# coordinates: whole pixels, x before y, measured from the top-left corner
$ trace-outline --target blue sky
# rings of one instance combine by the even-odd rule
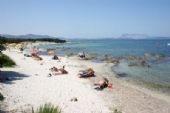
[[[12,34],[16,35],[33,33],[31,34],[43,34],[55,36],[60,36],[68,38],[91,38],[114,37],[118,37],[125,33],[134,34],[146,34],[150,36],[170,36],[170,0],[0,0],[0,34]]]

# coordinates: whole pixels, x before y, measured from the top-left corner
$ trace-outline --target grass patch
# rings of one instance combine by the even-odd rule
[[[115,109],[113,113],[123,113],[121,112],[116,109]]]
[[[15,65],[15,62],[6,55],[5,55],[1,53],[0,54],[0,67],[11,67]]]
[[[62,113],[60,108],[57,106],[56,107],[50,103],[47,103],[43,105],[38,108],[37,109],[36,111],[32,110],[32,113]]]

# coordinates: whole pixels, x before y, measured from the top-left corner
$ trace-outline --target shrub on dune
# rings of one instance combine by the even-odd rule
[[[10,67],[15,65],[15,62],[7,56],[1,53],[0,54],[0,67]]]

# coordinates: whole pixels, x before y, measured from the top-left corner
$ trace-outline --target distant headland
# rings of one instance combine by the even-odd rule
[[[18,43],[23,42],[27,41],[26,42],[28,41],[33,42],[37,41],[50,42],[60,43],[64,43],[67,41],[65,40],[60,38],[48,36],[49,35],[37,35],[33,34],[21,35],[12,35],[4,34],[0,34],[0,41],[4,43]]]

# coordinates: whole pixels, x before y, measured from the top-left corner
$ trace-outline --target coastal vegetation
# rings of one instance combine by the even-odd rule
[[[6,55],[1,53],[0,54],[0,67],[10,67],[15,65],[15,62]]]
[[[123,113],[121,112],[116,109],[115,108],[114,113]]]
[[[50,103],[45,103],[47,104],[42,105],[38,108],[37,109],[35,112],[33,108],[32,113],[62,113],[60,108],[57,106],[55,106]]]
[[[10,67],[16,64],[15,63],[15,62],[11,60],[8,56],[4,55],[1,51],[4,50],[5,50],[5,46],[3,45],[13,43],[29,42],[43,41],[48,42],[63,43],[67,42],[66,41],[61,39],[55,38],[9,38],[2,36],[0,36],[0,63],[0,67]]]
[[[5,50],[5,47],[2,45],[0,45],[0,52],[3,50]]]
[[[5,50],[5,46],[4,45],[6,42],[6,38],[4,37],[0,37],[0,63],[0,67],[10,67],[15,65],[15,62],[7,56],[2,53],[1,51],[4,50]]]
[[[4,100],[4,96],[0,93],[0,101],[3,101]]]
[[[1,44],[10,43],[14,43],[29,42],[34,42],[38,41],[51,42],[60,43],[64,43],[67,41],[65,40],[64,40],[56,38],[9,38],[1,36],[0,37],[0,44],[3,43]]]
[[[55,106],[50,103],[45,103],[47,104],[42,105],[38,108],[37,108],[36,112],[33,108],[32,110],[32,113],[62,113],[61,109],[57,106]],[[122,112],[116,109],[115,109],[113,113],[122,113]]]

